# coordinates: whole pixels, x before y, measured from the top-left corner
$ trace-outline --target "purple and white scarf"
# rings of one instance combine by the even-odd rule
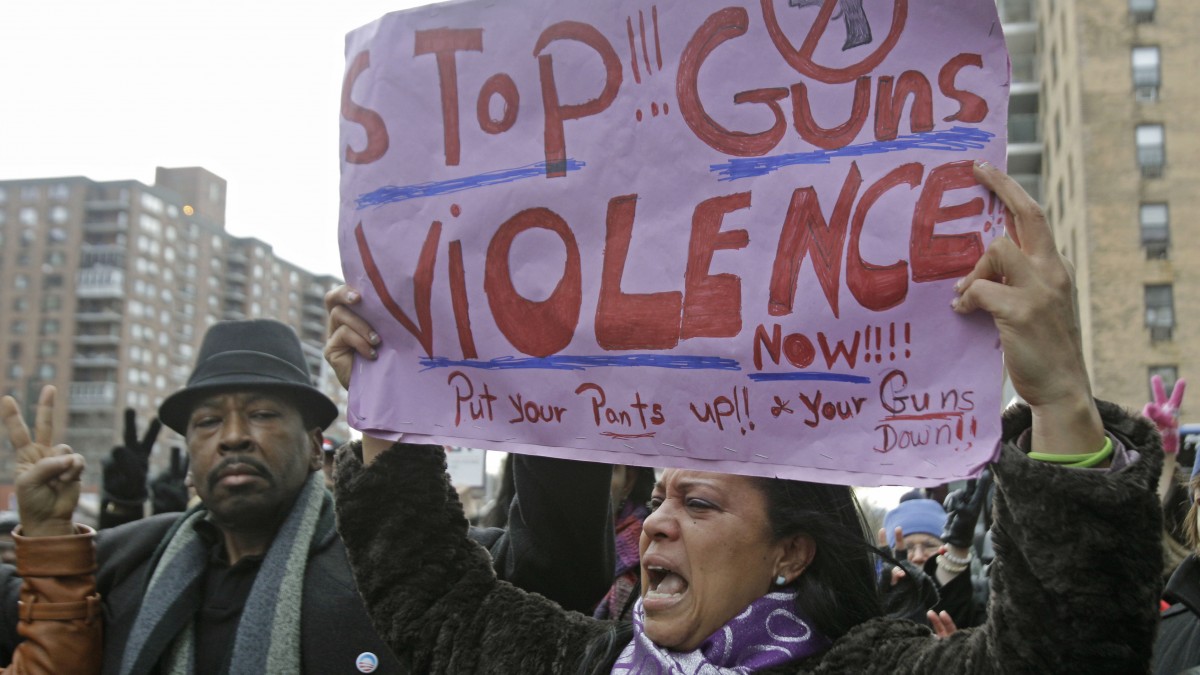
[[[690,652],[677,652],[655,645],[644,632],[644,610],[640,597],[634,608],[634,637],[621,654],[611,672],[615,675],[741,675],[803,659],[823,652],[832,644],[801,616],[796,605],[796,592],[788,590],[769,593],[750,604],[745,610],[707,638],[698,649]]]

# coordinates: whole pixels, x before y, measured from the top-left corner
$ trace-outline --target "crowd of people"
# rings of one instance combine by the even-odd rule
[[[1180,672],[1200,665],[1200,476],[1174,491],[1182,383],[1167,397],[1160,384],[1142,416],[1093,398],[1080,344],[1073,281],[1040,208],[1013,180],[982,162],[974,176],[1011,210],[1013,237],[997,239],[955,290],[952,312],[990,314],[998,327],[1008,375],[1024,402],[1004,412],[1001,454],[980,477],[940,500],[913,493],[886,515],[882,530],[869,532],[851,487],[678,469],[653,469],[513,455],[510,495],[501,523],[471,527],[445,472],[445,449],[366,436],[332,453],[322,434],[339,411],[311,382],[299,339],[285,324],[259,319],[216,323],[205,336],[188,384],[168,398],[140,438],[132,415],[126,418],[125,441],[105,463],[100,531],[72,522],[84,460],[54,441],[54,389],[41,392],[31,432],[16,400],[0,398],[0,419],[17,459],[18,528],[14,531],[16,565],[0,564],[0,662],[19,673],[639,673],[971,673]],[[355,309],[362,296],[343,286],[328,293],[329,335],[325,356],[343,386],[349,387],[355,359],[376,359],[381,338]],[[161,422],[187,439],[166,470],[150,479],[147,461]],[[1164,540],[1188,550],[1175,570],[1164,569]]]

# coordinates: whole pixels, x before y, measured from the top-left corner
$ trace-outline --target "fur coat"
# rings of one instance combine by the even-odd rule
[[[987,623],[938,640],[925,628],[907,621],[880,618],[863,623],[842,636],[823,654],[770,673],[1140,673],[1149,669],[1161,590],[1160,513],[1155,491],[1163,455],[1153,425],[1110,404],[1099,403],[1107,431],[1126,448],[1134,462],[1117,471],[1071,469],[1028,459],[1023,434],[1032,424],[1028,407],[1005,414],[1003,447],[994,468],[998,490],[993,533],[996,551]],[[468,539],[462,508],[444,473],[445,459],[440,446],[403,445],[382,453],[370,467],[363,467],[358,446],[345,448],[338,458],[336,513],[356,581],[377,630],[399,656],[421,673],[553,673],[608,672],[610,662],[597,662],[598,653],[613,658],[614,624],[566,611],[548,600],[496,580],[486,551]]]

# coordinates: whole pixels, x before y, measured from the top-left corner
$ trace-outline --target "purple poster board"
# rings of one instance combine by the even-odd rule
[[[993,0],[764,0],[760,2],[469,0],[392,13],[349,34],[342,100],[340,246],[345,279],[365,294],[361,310],[383,337],[379,360],[355,364],[350,424],[378,436],[618,463],[682,467],[853,484],[935,484],[972,474],[995,454],[999,432],[1001,355],[989,316],[958,317],[949,309],[953,282],[970,270],[991,240],[1003,232],[1004,209],[971,177],[973,159],[1004,167],[1009,63]]]

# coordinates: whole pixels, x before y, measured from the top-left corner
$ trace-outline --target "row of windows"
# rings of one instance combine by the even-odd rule
[[[47,198],[58,201],[64,201],[69,198],[70,190],[68,185],[59,183],[46,187],[46,194]],[[19,196],[20,200],[24,202],[34,202],[39,200],[41,195],[41,189],[39,186],[29,185],[20,187]],[[8,202],[8,191],[5,187],[0,187],[0,204]]]
[[[1145,325],[1149,329],[1152,342],[1171,340],[1174,327],[1173,285],[1168,284],[1154,284],[1144,286],[1145,312]],[[1161,82],[1161,53],[1158,46],[1137,46],[1132,49],[1131,60],[1133,86],[1136,100],[1143,102],[1157,101]],[[1170,241],[1169,220],[1169,206],[1165,203],[1142,203],[1139,208],[1139,227],[1141,242],[1149,259],[1165,257]],[[1144,178],[1161,177],[1165,161],[1165,130],[1162,124],[1142,124],[1135,131],[1138,163]],[[1157,0],[1129,0],[1130,14],[1134,21],[1140,23],[1153,21]],[[1155,365],[1148,368],[1148,381],[1157,374],[1168,388],[1172,388],[1178,377],[1178,368],[1174,365]]]
[[[46,274],[42,276],[42,287],[44,290],[62,288],[64,285],[64,277],[60,274]],[[30,288],[31,278],[29,274],[18,274],[14,276],[13,287],[16,290],[25,290]]]
[[[36,227],[40,221],[38,208],[32,207],[22,207],[17,212],[17,222],[26,227]],[[64,206],[59,205],[51,208],[47,214],[47,218],[50,223],[61,225],[67,223],[70,218],[70,212],[68,208]],[[7,223],[7,211],[0,209],[0,224]]]
[[[61,309],[63,305],[62,296],[57,294],[49,294],[42,297],[41,308],[43,312],[55,311]],[[24,312],[29,310],[29,298],[26,296],[19,296],[14,298],[12,308],[14,312]]]
[[[41,363],[35,371],[35,379],[45,382],[53,381],[57,373],[55,365],[50,363]],[[20,363],[13,363],[8,366],[7,373],[8,379],[14,381],[19,380],[24,377],[24,369]]]
[[[58,319],[49,318],[42,319],[39,325],[39,334],[43,336],[51,336],[58,335],[61,329],[61,323]],[[10,325],[10,333],[13,335],[22,335],[26,333],[27,329],[27,321],[23,319],[15,319]]]
[[[44,340],[39,343],[38,355],[42,358],[51,358],[57,356],[59,346],[57,341],[49,340]],[[8,355],[10,361],[16,361],[20,360],[23,350],[23,345],[19,342],[14,342],[9,345]]]

